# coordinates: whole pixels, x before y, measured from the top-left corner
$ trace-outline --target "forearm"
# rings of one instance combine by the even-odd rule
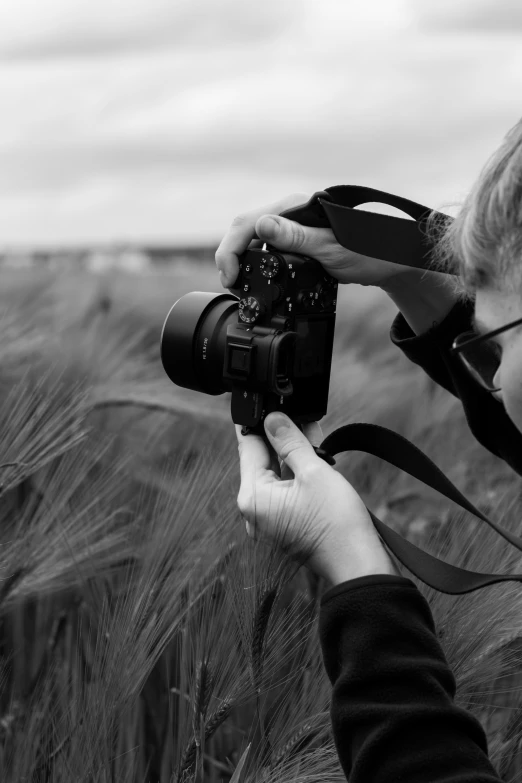
[[[410,268],[403,273],[383,282],[380,286],[396,305],[415,334],[420,335],[427,331],[436,323],[440,323],[446,316],[457,302],[459,297],[456,289],[454,276],[441,273],[421,270]]]
[[[361,579],[323,594],[319,623],[320,641],[326,670],[333,687],[331,711],[333,735],[345,776],[353,783],[387,783],[391,781],[443,783],[499,783],[500,779],[488,759],[486,738],[481,725],[473,716],[455,704],[455,680],[438,641],[430,609],[425,599],[410,580],[387,576]]]

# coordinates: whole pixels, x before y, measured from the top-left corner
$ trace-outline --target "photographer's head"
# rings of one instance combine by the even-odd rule
[[[495,386],[501,390],[493,393],[504,405],[509,416],[522,433],[522,322],[502,332],[490,340],[499,357],[499,366],[494,378]],[[475,309],[475,323],[477,332],[486,333],[522,319],[522,298],[520,294],[507,290],[499,290],[493,287],[476,288]]]
[[[438,262],[451,263],[458,258],[460,279],[467,294],[475,298],[475,320],[477,333],[485,333],[499,328],[522,318],[522,120],[506,136],[501,146],[489,160],[465,201],[457,217],[452,223],[439,243]],[[522,433],[522,323],[509,328],[480,345],[498,353],[499,365],[493,377],[494,386],[501,390],[493,394],[504,403],[508,415]]]

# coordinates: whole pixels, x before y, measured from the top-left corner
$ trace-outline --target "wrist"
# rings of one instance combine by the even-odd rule
[[[400,576],[400,573],[393,563],[391,558],[387,557],[372,563],[361,564],[360,567],[355,566],[334,568],[329,570],[325,577],[330,588],[359,577],[376,575],[387,575]]]
[[[440,324],[452,309],[459,299],[455,276],[439,272],[406,268],[405,273],[399,273],[386,280],[382,281],[381,287],[394,303],[416,335],[424,334],[436,324]]]
[[[356,550],[350,541],[344,546],[339,542],[335,547],[328,551],[323,551],[319,557],[315,557],[310,565],[313,571],[326,580],[331,587],[359,577],[385,574],[397,576],[401,575],[387,551],[381,542],[378,536],[372,537],[366,541],[359,541]]]
[[[455,277],[445,273],[405,266],[403,270],[383,279],[379,286],[385,293],[391,296],[400,295],[406,290],[411,289],[430,289],[435,286],[445,289],[450,288],[453,292]]]

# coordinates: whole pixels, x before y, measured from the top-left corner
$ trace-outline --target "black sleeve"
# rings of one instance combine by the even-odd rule
[[[496,456],[505,460],[518,474],[522,475],[522,435],[507,415],[502,403],[477,384],[461,365],[457,357],[449,353],[453,341],[458,334],[471,329],[471,321],[474,305],[471,301],[458,301],[441,323],[433,326],[430,330],[417,337],[400,312],[392,324],[390,335],[392,342],[399,347],[410,360],[422,367],[431,378],[462,401],[466,418],[472,433],[481,444]]]
[[[454,704],[455,681],[435,634],[434,622],[427,602],[411,580],[401,577],[381,575],[354,579],[328,590],[322,598],[319,620],[319,632],[324,664],[332,686],[331,716],[334,739],[343,770],[350,783],[458,783],[498,783],[500,779],[488,759],[486,738],[480,723],[470,714]]]

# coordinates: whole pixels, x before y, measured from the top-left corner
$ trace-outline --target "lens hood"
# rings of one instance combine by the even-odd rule
[[[161,338],[161,361],[166,372],[171,381],[179,386],[208,394],[222,394],[225,388],[209,388],[208,384],[214,373],[206,375],[198,371],[202,364],[198,342],[201,326],[205,322],[207,315],[212,316],[210,320],[220,319],[232,305],[237,307],[238,298],[230,294],[217,294],[213,292],[194,291],[183,296],[173,304],[164,322]],[[222,366],[218,372],[221,380]],[[211,334],[215,329],[211,328]]]

